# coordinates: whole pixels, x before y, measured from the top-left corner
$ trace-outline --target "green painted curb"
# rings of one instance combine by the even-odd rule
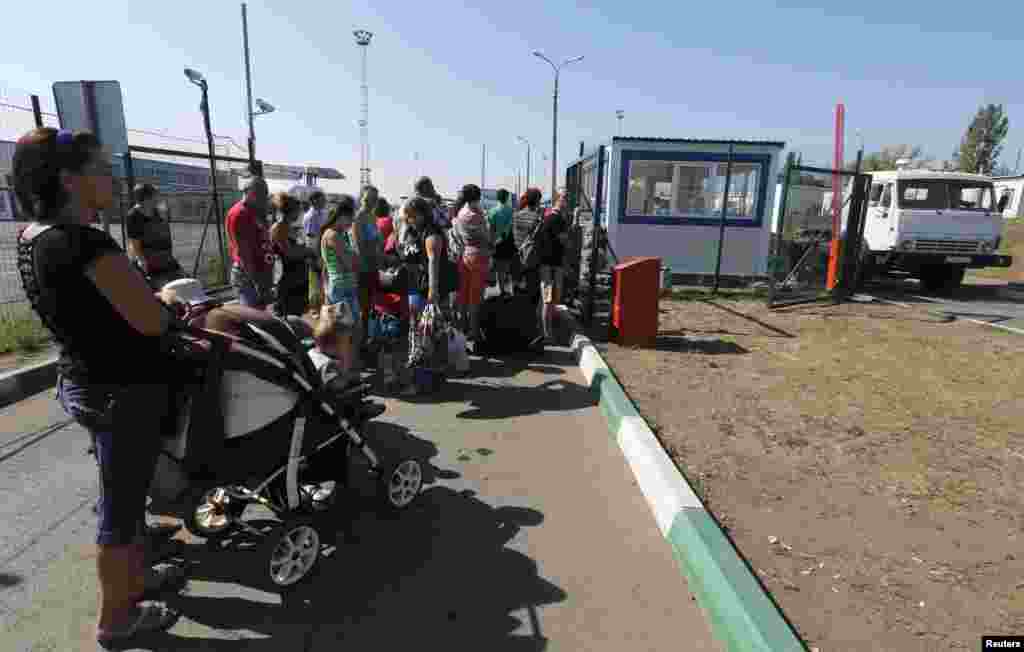
[[[671,526],[665,536],[680,570],[709,621],[713,633],[729,652],[806,652],[807,648],[714,519],[705,509],[683,508],[673,517]],[[636,407],[596,348],[590,345],[602,364],[596,366],[590,385],[599,394],[599,407],[607,419],[612,437],[617,439],[623,420],[628,417],[642,417]],[[580,349],[578,362],[582,362],[584,349]],[[677,468],[681,482],[687,483]]]
[[[713,631],[731,652],[805,652],[806,648],[793,631],[710,514],[703,510],[687,509],[678,513],[667,537],[674,555],[705,613],[709,616]]]
[[[640,417],[639,413],[628,397],[616,378],[609,370],[602,368],[597,368],[590,385],[599,393],[600,398],[599,405],[609,424],[612,437],[616,436],[623,419],[627,417]]]

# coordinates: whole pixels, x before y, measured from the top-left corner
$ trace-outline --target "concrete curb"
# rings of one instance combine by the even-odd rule
[[[16,403],[39,393],[56,384],[57,372],[57,356],[52,356],[46,360],[26,367],[22,367],[5,373],[0,374],[0,408]]]
[[[598,393],[600,408],[608,420],[610,432],[620,446],[653,513],[659,528],[669,544],[680,568],[709,619],[713,632],[729,652],[804,652],[806,648],[683,476],[668,456],[591,341],[577,333],[572,339],[572,349],[588,385]]]

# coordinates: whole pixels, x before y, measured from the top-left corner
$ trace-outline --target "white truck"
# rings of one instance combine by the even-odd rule
[[[862,280],[896,271],[918,278],[927,292],[951,291],[960,285],[967,269],[1011,266],[1013,257],[997,254],[1003,234],[1003,220],[991,179],[982,175],[914,169],[872,172],[872,184],[869,195],[862,247]]]

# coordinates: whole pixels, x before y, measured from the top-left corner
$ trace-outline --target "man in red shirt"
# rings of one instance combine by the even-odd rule
[[[245,197],[231,208],[226,217],[226,228],[229,244],[229,253],[232,261],[231,282],[238,290],[240,304],[263,310],[273,303],[273,283],[274,255],[265,218],[268,206],[268,186],[261,177],[256,177],[245,187]]]

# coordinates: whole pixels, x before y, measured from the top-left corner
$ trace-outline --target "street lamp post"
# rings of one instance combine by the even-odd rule
[[[621,137],[622,135],[622,123],[624,116],[624,110],[616,110],[616,116],[618,124],[618,136]]]
[[[538,50],[533,52],[533,55],[549,63],[554,71],[553,114],[552,159],[552,181],[551,188],[552,196],[558,186],[557,181],[557,137],[558,115],[559,79],[561,69],[570,64],[583,60],[584,56],[578,56],[565,60],[561,65],[557,65]]]
[[[208,84],[202,74],[190,68],[185,68],[184,73],[191,83],[195,84],[201,89],[202,97],[200,107],[203,119],[208,148],[212,202],[207,221],[207,228],[211,217],[215,210],[219,218],[220,210],[220,201],[217,183],[216,157],[208,103]],[[226,271],[225,249],[221,230],[218,226],[217,231],[222,267],[222,271]],[[197,273],[199,260],[202,256],[197,256],[193,272],[193,277]],[[199,248],[201,253],[202,247],[202,241]],[[221,281],[227,281],[223,277]]]
[[[530,188],[530,175],[531,153],[531,144],[525,137],[520,136],[517,137],[518,141],[526,145],[527,149],[525,179],[524,192]]]

